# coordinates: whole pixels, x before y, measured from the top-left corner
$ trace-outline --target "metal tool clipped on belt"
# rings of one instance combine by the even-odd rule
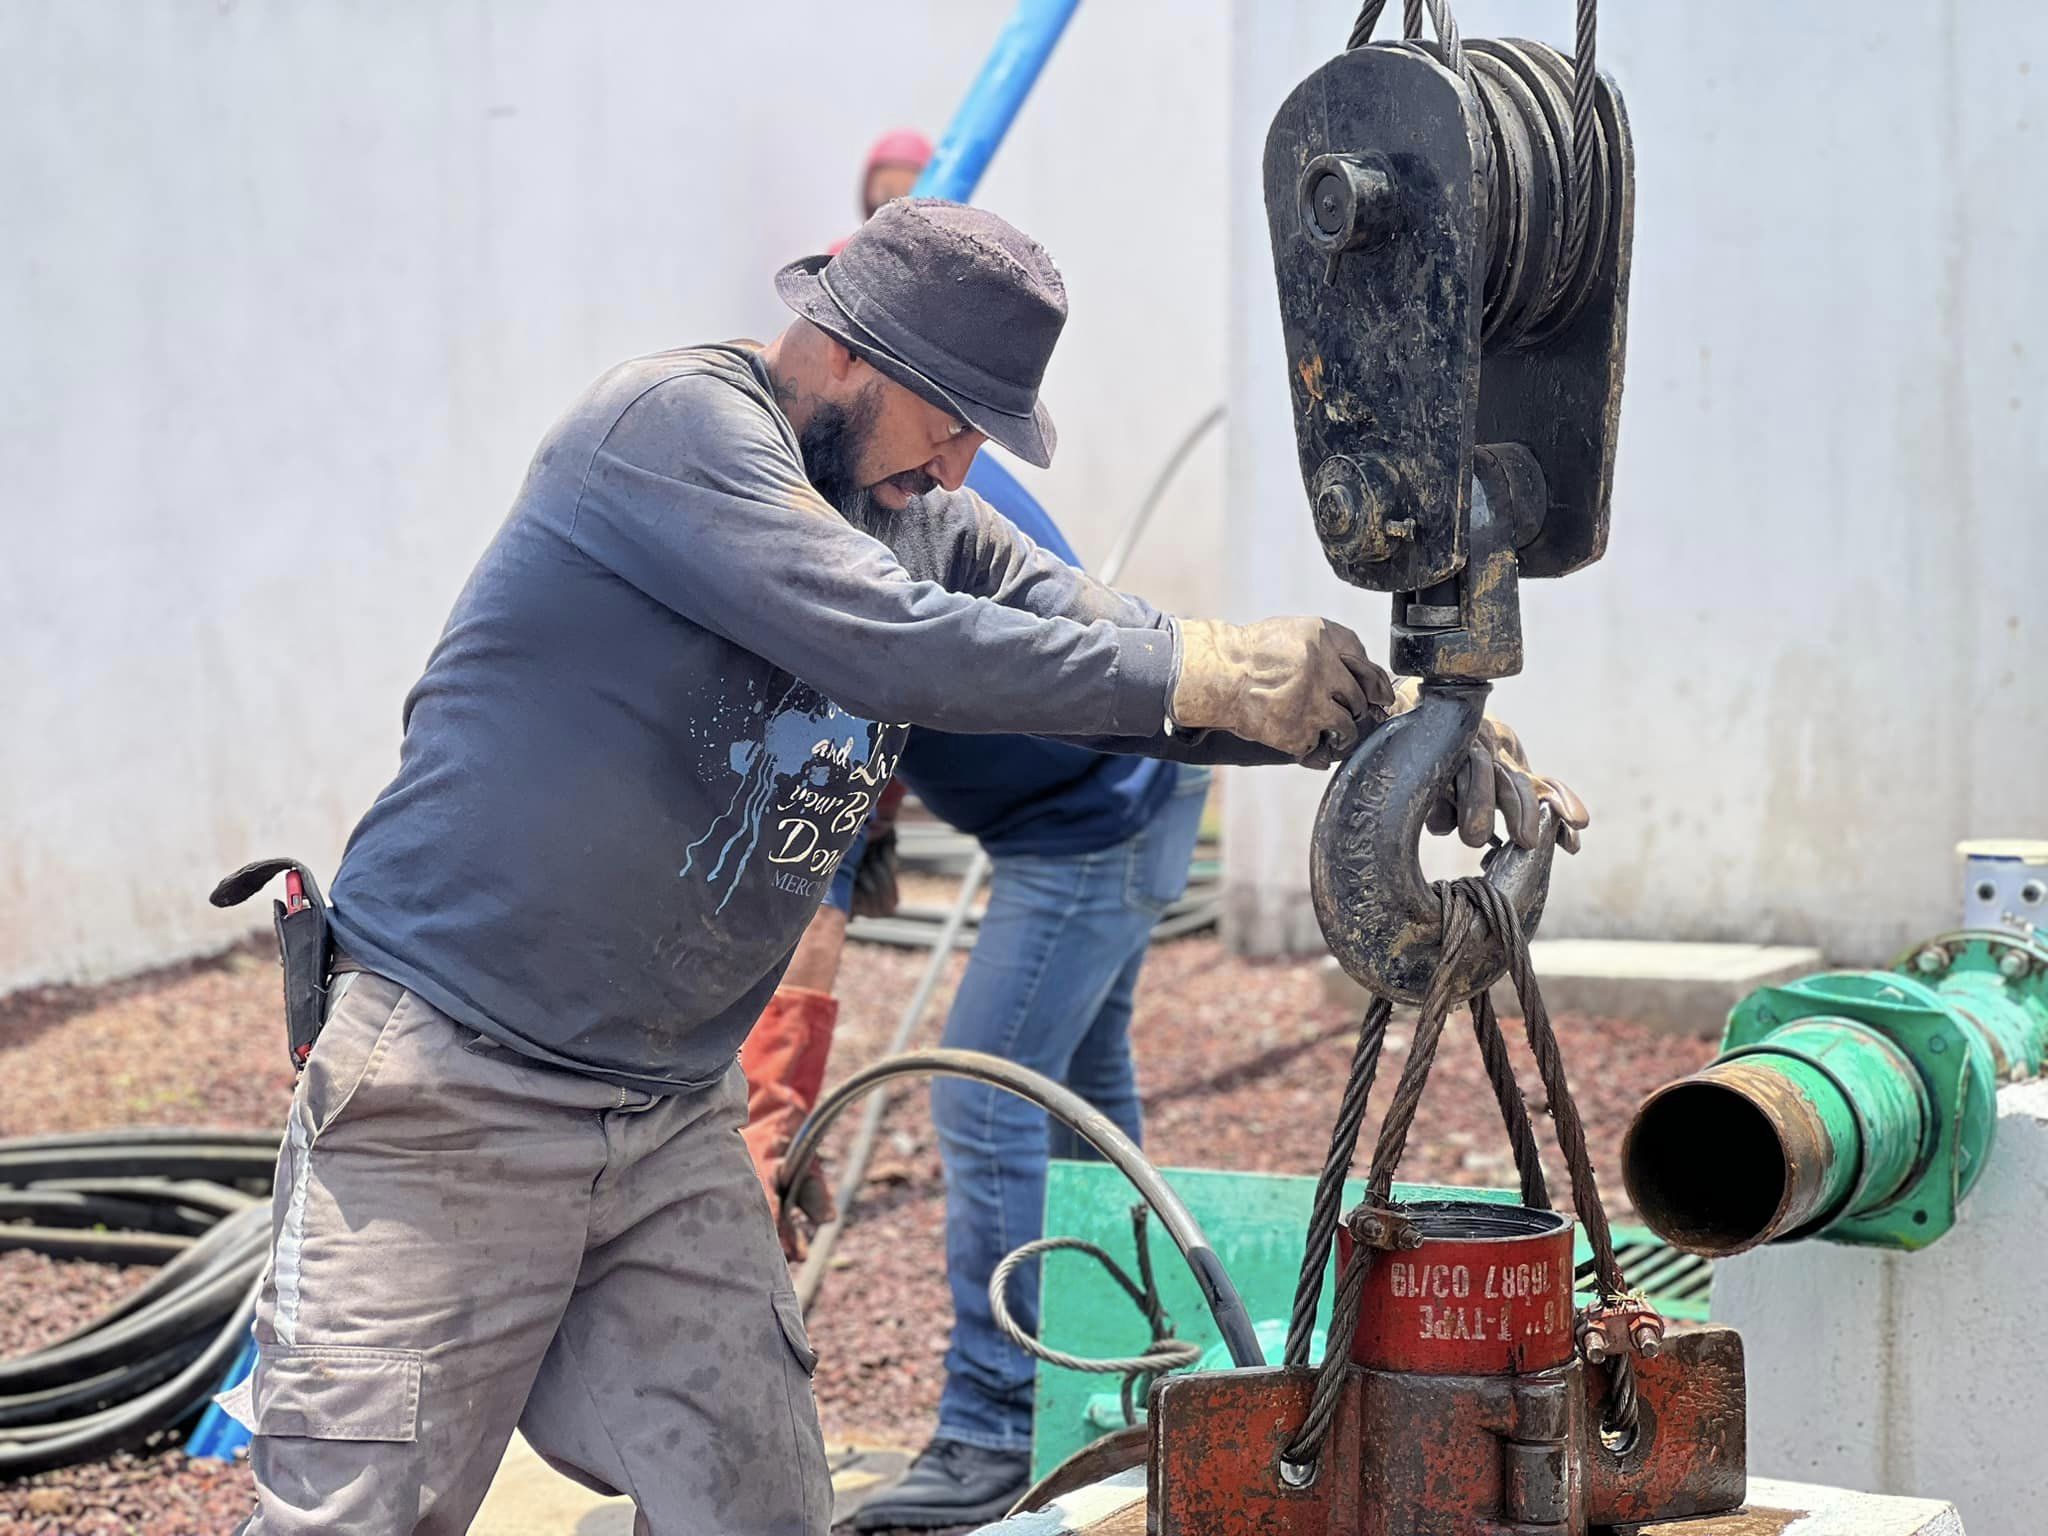
[[[288,857],[248,863],[222,879],[209,895],[211,904],[222,909],[242,904],[280,873],[285,876],[285,899],[272,902],[283,975],[288,1051],[295,1071],[304,1069],[322,1026],[332,954],[332,937],[327,908],[316,878],[304,864]]]

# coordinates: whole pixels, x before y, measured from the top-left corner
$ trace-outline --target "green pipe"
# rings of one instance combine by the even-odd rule
[[[1956,1208],[1984,1169],[1996,1127],[1996,1085],[2040,1074],[2048,1053],[2048,951],[2019,937],[1985,931],[1946,935],[1910,950],[1893,972],[1830,972],[1753,993],[1731,1012],[1721,1057],[1702,1072],[1659,1089],[1644,1101],[1623,1143],[1623,1177],[1645,1224],[1676,1248],[1719,1257],[1768,1241],[1808,1236],[1910,1249],[1926,1246],[1954,1224]]]
[[[1897,1195],[1915,1164],[1932,1126],[1926,1092],[1909,1059],[1881,1034],[1847,1019],[1817,1016],[1777,1030],[1763,1043],[1729,1052],[1702,1072],[1656,1091],[1641,1107],[1623,1145],[1624,1176],[1632,1200],[1647,1225],[1675,1247],[1719,1257],[1880,1205]]]

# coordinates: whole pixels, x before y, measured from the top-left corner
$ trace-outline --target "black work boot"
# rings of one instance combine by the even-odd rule
[[[916,1457],[902,1481],[859,1509],[851,1522],[853,1530],[932,1529],[988,1523],[1002,1517],[1029,1486],[1029,1451],[991,1451],[953,1440],[935,1439]]]

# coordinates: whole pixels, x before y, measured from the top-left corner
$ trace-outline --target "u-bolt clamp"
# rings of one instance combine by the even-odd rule
[[[1480,727],[1489,684],[1424,680],[1416,708],[1393,717],[1371,733],[1335,772],[1320,805],[1311,841],[1311,894],[1326,942],[1348,975],[1378,997],[1419,1004],[1435,978],[1443,955],[1441,904],[1419,866],[1419,843],[1430,806],[1448,790]],[[1509,845],[1494,850],[1485,863],[1485,878],[1515,908],[1525,933],[1534,934],[1547,896],[1555,845],[1556,815],[1544,804],[1533,849]],[[1491,986],[1507,969],[1507,955],[1497,936],[1487,935],[1466,945],[1449,996],[1461,1001]]]

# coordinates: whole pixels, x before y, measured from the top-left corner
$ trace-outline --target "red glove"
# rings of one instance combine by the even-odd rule
[[[748,1086],[748,1116],[743,1135],[775,1215],[785,1254],[794,1261],[802,1258],[808,1246],[808,1231],[795,1219],[801,1215],[814,1229],[835,1215],[829,1188],[817,1159],[786,1207],[777,1199],[776,1184],[783,1157],[821,1092],[838,1012],[837,1000],[825,993],[788,986],[777,989],[738,1054]]]

